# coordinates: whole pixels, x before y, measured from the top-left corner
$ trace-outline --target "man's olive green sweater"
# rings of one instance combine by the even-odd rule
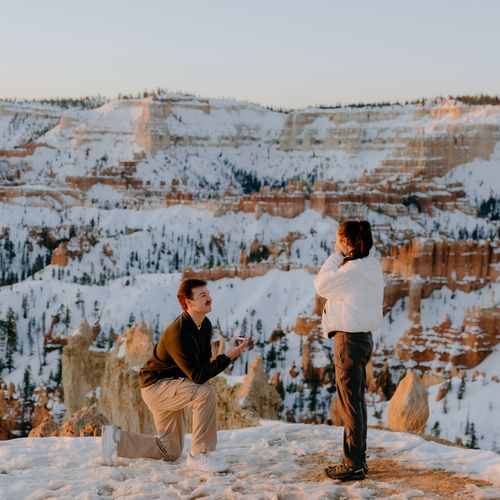
[[[140,386],[147,387],[164,378],[188,378],[194,383],[203,384],[224,370],[230,363],[230,359],[224,354],[218,355],[214,361],[210,361],[211,355],[211,348],[212,326],[208,318],[204,319],[199,330],[187,312],[182,312],[166,329],[155,346],[152,355],[139,372]]]

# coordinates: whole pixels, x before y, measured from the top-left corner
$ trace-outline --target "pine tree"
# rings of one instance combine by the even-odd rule
[[[241,336],[245,336],[247,335],[248,325],[248,320],[246,316],[243,319],[241,326],[240,333]]]
[[[478,441],[475,429],[475,426],[473,422],[469,425],[469,429],[468,436],[469,434],[469,439],[465,446],[469,448],[476,449],[478,448]]]
[[[255,327],[258,335],[258,339],[259,341],[263,340],[262,337],[263,329],[263,325],[261,320],[259,317],[256,322]]]
[[[6,361],[5,365],[10,373],[14,369],[13,355],[17,350],[17,327],[16,323],[15,314],[13,310],[9,307],[5,320],[1,321],[0,327],[3,331],[3,336],[6,342],[6,355],[5,357]]]
[[[134,312],[131,312],[129,317],[128,324],[129,327],[132,326],[132,325],[135,321],[135,317],[133,313]]]
[[[446,395],[443,399],[442,412],[445,414],[449,413],[448,412],[448,408]]]
[[[440,436],[441,431],[439,423],[437,420],[433,426],[431,431],[434,436],[439,438]]]
[[[31,401],[34,388],[34,386],[31,379],[30,372],[31,368],[28,366],[25,370],[23,378],[22,395],[23,398],[25,402]]]
[[[66,309],[65,314],[63,319],[63,323],[67,329],[69,326],[71,322],[71,316],[70,311],[68,306],[66,306]]]
[[[274,344],[272,342],[271,347],[267,353],[266,358],[266,372],[267,372],[271,369],[276,368],[276,350]]]
[[[94,302],[94,307],[92,315],[94,322],[96,322],[96,324],[99,320],[100,314],[99,306],[99,303],[96,299]]]
[[[111,327],[109,332],[108,341],[108,348],[110,349],[114,344],[118,336],[114,330],[113,327]]]
[[[53,378],[57,386],[60,386],[62,382],[62,358],[63,357],[59,356],[57,367],[57,370],[55,375]]]
[[[317,397],[319,389],[320,384],[320,380],[318,375],[316,371],[313,371],[311,375],[310,382],[309,405],[309,409],[313,414],[316,410],[317,404]]]
[[[304,398],[303,389],[301,390],[299,390],[298,397],[298,417],[300,418],[301,414],[302,415],[304,407]]]
[[[28,307],[27,295],[23,295],[22,300],[22,305],[23,318],[26,319],[27,319]]]
[[[465,376],[463,376],[460,383],[457,393],[457,398],[458,400],[462,400],[464,396],[465,392],[465,388],[466,384]]]
[[[30,357],[33,356],[34,351],[33,350],[34,343],[32,333],[32,327],[31,322],[28,322],[27,333],[28,340],[29,352]]]
[[[396,388],[394,383],[393,383],[389,368],[387,360],[385,361],[383,366],[381,370],[376,374],[377,385],[381,389],[387,400],[390,400],[394,393]]]
[[[5,346],[6,340],[5,321],[1,319],[0,320],[0,353],[1,353],[2,348],[7,347]]]

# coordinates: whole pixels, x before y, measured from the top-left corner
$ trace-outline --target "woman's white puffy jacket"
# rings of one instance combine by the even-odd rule
[[[344,257],[339,254],[333,254],[324,263],[314,281],[314,285],[318,295],[327,299],[322,318],[323,331],[325,336],[332,331],[355,332],[370,332],[377,328],[383,317],[382,307],[384,286],[382,268],[378,260],[371,256],[350,261],[340,267]]]

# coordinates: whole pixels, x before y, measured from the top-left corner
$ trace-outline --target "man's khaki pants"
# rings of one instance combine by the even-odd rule
[[[118,457],[133,458],[145,458],[175,460],[182,455],[186,425],[186,411],[188,406],[192,405],[192,428],[193,426],[191,449],[192,454],[215,450],[217,437],[216,430],[216,395],[213,387],[207,384],[196,384],[187,379],[163,379],[148,387],[141,389],[142,397],[152,414],[159,436],[153,436],[121,431],[117,453]]]

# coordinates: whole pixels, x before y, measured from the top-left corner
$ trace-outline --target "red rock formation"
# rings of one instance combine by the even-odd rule
[[[0,440],[5,440],[10,438],[17,434],[21,433],[23,428],[23,422],[24,408],[16,392],[14,385],[12,383],[7,386],[0,378]]]
[[[33,189],[27,186],[0,186],[0,201],[6,203],[12,203],[17,198],[26,198],[27,200],[26,204],[30,206],[31,202],[34,206],[40,206],[40,200],[47,200],[46,204],[49,206],[53,206],[54,202],[61,207],[69,205],[68,200],[73,198],[75,205],[80,205],[82,196],[79,191],[67,189],[47,189],[43,190],[37,189]]]
[[[298,372],[295,363],[295,361],[293,361],[291,369],[290,368],[289,373],[292,378],[296,378],[299,374],[299,370]]]
[[[61,358],[62,362],[62,378],[64,394],[64,403],[67,411],[66,416],[69,417],[88,403],[87,398],[96,387],[100,386],[100,382],[104,371],[107,352],[92,352],[88,350],[95,338],[95,333],[85,319],[86,318],[82,318],[79,328],[71,335],[67,338],[67,342],[63,349]]]
[[[265,275],[269,270],[276,269],[286,270],[287,271],[294,267],[289,264],[280,264],[265,262],[260,262],[241,266],[227,267],[224,266],[205,269],[194,270],[190,268],[185,268],[182,275],[182,279],[196,278],[208,281],[214,281],[225,278],[233,278],[237,277],[241,279],[245,279]]]
[[[119,166],[121,167],[133,169],[132,171],[135,171],[135,167],[141,162],[137,160],[131,160],[133,161],[128,160],[130,161],[121,161],[119,162]]]
[[[90,252],[93,246],[97,244],[98,240],[91,227],[90,226],[82,229],[81,233],[77,236],[72,238],[68,241],[61,242],[57,248],[51,253],[51,264],[63,267],[67,267],[70,258],[74,260],[77,259],[81,260],[82,256],[86,253]],[[112,250],[107,243],[103,247],[103,253],[115,264]]]
[[[321,328],[321,318],[317,316],[310,316],[312,317],[300,315],[297,318],[294,328],[295,333],[300,335],[309,336],[311,332],[315,331],[319,328]]]
[[[463,324],[461,328],[453,328],[448,318],[438,326],[430,328],[424,328],[419,324],[415,324],[406,331],[400,339],[396,348],[396,352],[400,359],[407,361],[411,360],[416,362],[418,368],[425,372],[432,368],[442,373],[448,363],[459,368],[473,368],[483,361],[492,351],[500,340],[500,311],[494,307],[490,308],[475,308],[471,310],[466,310]]]
[[[93,176],[89,177],[85,176],[66,176],[65,181],[68,184],[80,190],[87,191],[93,186],[98,184],[107,185],[118,189],[139,188],[143,186],[143,182],[141,179],[137,179],[130,177],[119,178],[112,176]]]
[[[287,218],[291,218],[295,217],[303,212],[305,208],[306,195],[299,193],[291,193],[271,192],[255,193],[243,196],[227,195],[220,200],[200,200],[194,199],[192,193],[180,192],[174,192],[165,194],[165,206],[182,205],[188,205],[195,208],[212,211],[215,215],[220,216],[230,212],[241,212],[254,213],[258,219],[263,214],[267,214]]]
[[[59,426],[57,424],[54,420],[51,415],[49,415],[35,427],[33,427],[29,434],[29,437],[47,437],[58,436],[60,432]]]
[[[56,265],[62,267],[66,267],[68,264],[68,251],[66,242],[62,242],[51,254],[51,262],[50,260],[51,265]]]
[[[42,147],[52,149],[57,149],[52,146],[42,143],[38,143],[30,142],[28,143],[24,143],[20,145],[15,149],[10,150],[0,149],[0,157],[11,158],[24,158],[30,156],[32,156],[34,152],[37,148]]]
[[[498,269],[500,258],[499,245],[498,241],[448,240],[444,239],[436,240],[418,238],[407,244],[400,246],[392,246],[389,250],[389,254],[382,258],[382,266],[385,274],[394,274],[405,277],[419,276],[425,280],[422,287],[424,297],[429,296],[436,284],[441,288],[444,279],[447,286],[452,289],[459,289],[467,292],[481,288],[488,282],[495,282],[500,276]]]
[[[98,412],[94,406],[89,406],[79,410],[70,416],[64,423],[60,432],[60,436],[71,437],[101,436],[102,426],[111,424],[105,416]]]
[[[302,371],[306,380],[309,380],[316,376],[321,386],[330,382],[329,373],[329,369],[331,366],[331,361],[325,356],[320,338],[321,333],[317,330],[314,330],[303,344],[302,355]]]
[[[315,301],[313,309],[313,315],[319,316],[320,317],[322,316],[324,307],[326,303],[326,299],[317,295],[315,297]]]
[[[103,253],[110,259],[114,266],[115,265],[117,264],[116,259],[114,256],[113,250],[112,249],[108,243],[107,243],[103,245]]]
[[[50,413],[48,406],[52,406],[54,402],[54,393],[53,391],[49,394],[46,387],[42,385],[35,389],[33,395],[36,402],[34,407],[32,416],[31,420],[31,424],[32,428],[36,427],[51,414]]]
[[[184,205],[187,204],[191,205],[193,201],[193,194],[189,192],[170,192],[165,194],[165,205],[168,206]]]
[[[446,286],[452,290],[458,289],[467,292],[474,291],[482,288],[491,282],[496,282],[499,278],[499,243],[495,241],[449,240],[445,239],[435,240],[420,238],[401,246],[392,246],[381,260],[386,282],[384,293],[384,314],[402,297],[409,296],[409,316],[412,321],[419,324],[420,302],[422,298],[427,298],[435,290]]]

